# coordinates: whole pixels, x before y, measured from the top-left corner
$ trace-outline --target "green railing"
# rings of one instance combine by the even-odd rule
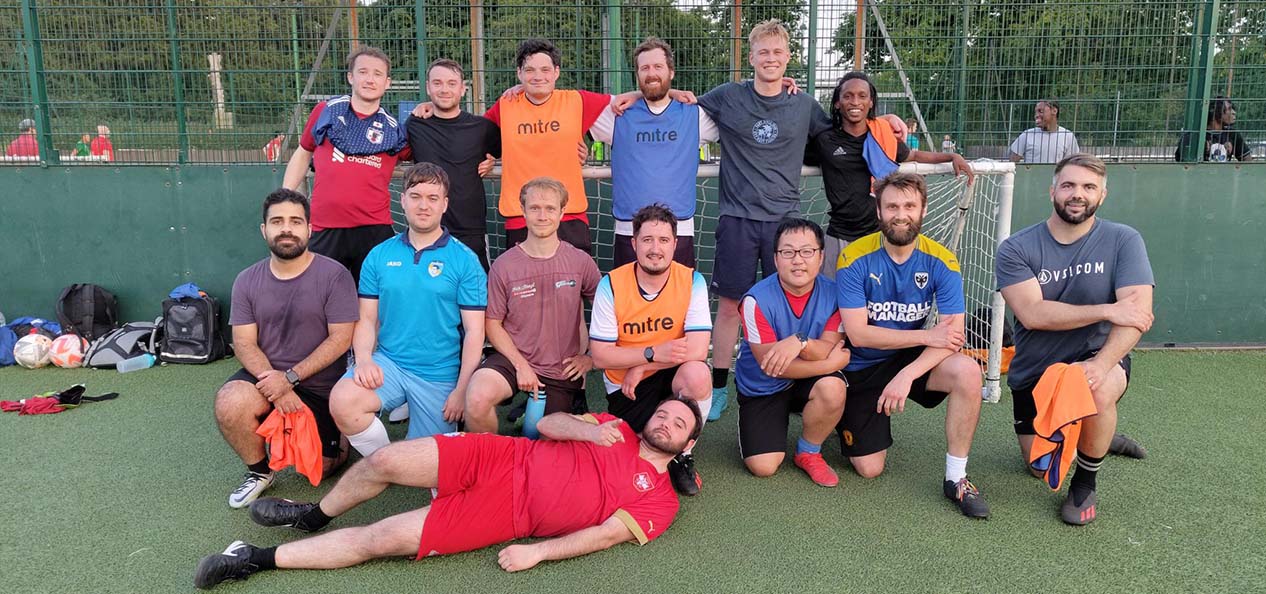
[[[1033,123],[1034,103],[1050,97],[1060,102],[1059,124],[1075,133],[1082,149],[1121,161],[1172,161],[1181,132],[1204,130],[1210,97],[1224,95],[1235,101],[1236,127],[1259,157],[1266,153],[1266,0],[1239,1],[1037,0],[873,0],[864,2],[716,0],[565,1],[393,0],[314,0],[260,3],[229,0],[0,0],[0,137],[7,146],[22,120],[33,119],[43,163],[70,162],[77,142],[107,125],[118,163],[264,162],[263,146],[280,133],[291,147],[311,105],[321,98],[346,92],[344,57],[356,43],[380,46],[392,56],[394,85],[385,102],[391,110],[425,97],[424,66],[437,57],[452,57],[467,66],[469,109],[480,111],[514,80],[513,55],[518,42],[531,36],[556,41],[563,55],[562,86],[612,91],[636,88],[627,56],[644,36],[659,35],[676,48],[676,87],[702,92],[724,81],[748,77],[746,32],[761,19],[778,18],[791,28],[793,59],[788,72],[825,104],[839,76],[859,66],[875,76],[882,110],[915,120],[924,149],[950,136],[957,150],[973,157],[1008,158],[1008,144]]]

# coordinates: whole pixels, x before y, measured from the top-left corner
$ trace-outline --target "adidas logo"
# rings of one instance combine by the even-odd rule
[[[842,147],[838,146],[837,147],[833,153],[833,156],[840,156],[847,155],[847,153]]]

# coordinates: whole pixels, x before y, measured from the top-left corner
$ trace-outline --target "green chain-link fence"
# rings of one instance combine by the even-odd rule
[[[8,145],[23,120],[32,119],[42,161],[71,161],[76,145],[106,125],[119,163],[247,162],[267,160],[263,147],[280,132],[293,147],[296,129],[317,99],[346,92],[343,58],[356,42],[380,46],[392,56],[394,85],[384,102],[392,111],[424,97],[423,70],[431,59],[450,56],[467,66],[470,110],[481,110],[514,80],[513,54],[519,40],[536,36],[553,39],[563,52],[563,86],[612,91],[633,89],[630,50],[647,35],[659,35],[676,48],[677,87],[701,92],[729,79],[747,76],[746,33],[755,22],[777,17],[791,28],[793,57],[788,73],[826,103],[837,78],[858,65],[875,76],[883,110],[917,120],[922,148],[938,150],[946,136],[969,157],[1008,158],[1008,145],[1033,122],[1035,102],[1049,98],[1061,103],[1058,124],[1074,132],[1083,149],[1115,160],[1172,161],[1181,131],[1203,129],[1210,96],[1225,95],[1234,100],[1240,131],[1259,157],[1266,149],[1266,1],[1191,1],[883,0],[864,3],[815,1],[689,0],[600,1],[322,0],[261,3],[238,1],[0,0],[0,135]]]

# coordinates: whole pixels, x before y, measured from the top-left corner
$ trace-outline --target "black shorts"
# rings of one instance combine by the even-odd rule
[[[589,226],[586,221],[578,219],[561,221],[558,231],[559,238],[584,252],[592,255],[592,243]],[[525,227],[520,229],[505,229],[506,244],[505,251],[526,240],[528,231]]]
[[[844,373],[849,385],[845,409],[837,429],[840,436],[842,453],[846,456],[861,457],[888,449],[893,443],[889,416],[876,410],[882,392],[895,375],[921,355],[924,347],[914,347],[898,351],[885,361],[860,370]],[[944,401],[949,393],[926,390],[930,371],[917,378],[912,384],[908,398],[926,408],[934,408]]]
[[[636,257],[631,236],[616,234],[614,238],[612,269],[635,261]],[[676,247],[672,260],[693,269],[696,267],[695,249],[693,236],[682,236],[678,235]]]
[[[322,444],[323,457],[336,458],[340,456],[342,452],[340,446],[341,434],[330,412],[329,405],[329,398],[330,392],[326,390],[314,390],[299,384],[293,389],[303,403],[313,412]],[[248,382],[253,386],[259,380],[245,369],[240,369],[223,383],[227,384],[234,381]]]
[[[640,433],[662,401],[673,398],[672,383],[680,366],[660,370],[642,379],[634,389],[635,399],[630,401],[619,388],[607,395],[609,413],[624,420],[635,433]]]
[[[1035,435],[1033,423],[1037,413],[1032,392],[1037,383],[1022,389],[1011,388],[1011,392],[1013,407],[1014,428],[1016,435]],[[1131,374],[1131,356],[1127,354],[1118,364],[1123,368],[1127,381],[1127,389]],[[1071,361],[1061,361],[1067,363],[1085,361],[1094,357],[1099,352],[1095,350],[1084,353]]]
[[[785,452],[787,445],[787,436],[789,417],[792,413],[802,413],[809,400],[811,390],[820,379],[830,377],[844,378],[840,371],[831,374],[795,380],[786,390],[766,396],[750,397],[738,393],[737,400],[739,407],[739,441],[741,457],[745,458],[757,455],[775,452]]]
[[[309,243],[309,248],[312,252],[326,256],[337,261],[350,271],[355,282],[359,287],[359,277],[364,260],[371,249],[395,235],[392,225],[369,225],[349,228],[328,228],[313,233]]]
[[[584,380],[559,380],[546,377],[538,374],[539,381],[543,384],[546,397],[545,415],[557,412],[576,413],[585,411],[577,408],[578,404],[585,407],[585,393]],[[501,353],[494,350],[487,354],[477,369],[489,369],[497,372],[505,379],[513,392],[502,403],[510,401],[519,390],[517,386],[517,376],[513,363]]]
[[[779,222],[759,221],[724,215],[719,218],[715,234],[715,254],[724,256],[724,266],[714,266],[710,285],[713,293],[721,297],[738,301],[756,283],[758,262],[763,278],[776,274],[774,259],[776,232]]]
[[[451,236],[459,241],[475,252],[479,259],[481,265],[486,273],[489,269],[489,262],[487,242],[484,232],[465,233],[461,232],[451,232]]]

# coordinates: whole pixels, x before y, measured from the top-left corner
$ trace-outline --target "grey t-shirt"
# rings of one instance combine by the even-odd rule
[[[1057,163],[1066,157],[1077,153],[1081,150],[1074,134],[1061,126],[1054,132],[1050,132],[1038,127],[1031,128],[1021,133],[1010,146],[1010,152],[1021,156],[1024,163]]]
[[[240,272],[233,285],[229,324],[234,326],[256,324],[258,331],[257,343],[274,369],[285,370],[294,366],[311,354],[328,336],[327,324],[354,322],[359,319],[359,303],[351,274],[339,262],[316,253],[308,268],[299,276],[284,280],[278,279],[272,272],[267,258]],[[346,371],[346,358],[339,355],[332,364],[303,381],[302,386],[320,392],[328,392]]]
[[[758,95],[750,81],[722,84],[699,98],[699,104],[717,125],[723,153],[720,166],[719,214],[759,221],[777,221],[799,211],[801,170],[806,145],[810,139],[831,126],[830,119],[816,101],[805,93],[790,95],[784,90],[775,98]]]
[[[1123,224],[1098,219],[1090,232],[1072,244],[1062,245],[1054,239],[1044,221],[1015,233],[999,246],[995,267],[999,289],[1036,278],[1041,288],[1043,299],[1074,305],[1099,305],[1116,302],[1115,291],[1123,287],[1155,284],[1143,239],[1137,231]],[[1073,330],[1057,331],[1028,330],[1016,319],[1015,328],[1015,354],[1008,372],[1008,385],[1013,389],[1027,389],[1034,385],[1048,366],[1057,362],[1071,363],[1102,347],[1112,326],[1106,321]]]

